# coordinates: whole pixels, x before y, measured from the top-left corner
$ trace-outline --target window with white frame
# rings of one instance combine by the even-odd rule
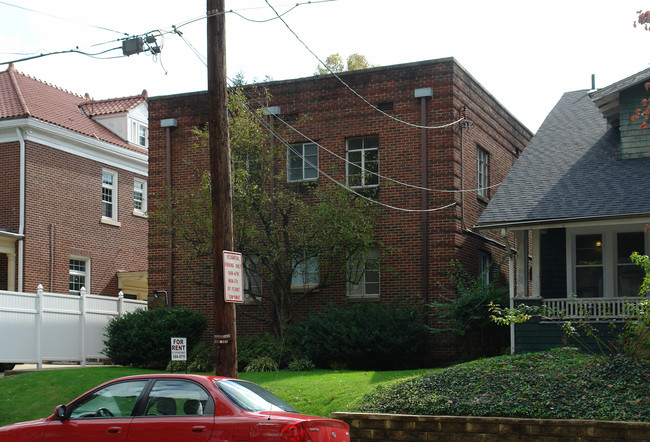
[[[317,256],[309,256],[308,258],[306,251],[298,254],[292,259],[294,268],[291,285],[293,290],[302,290],[308,288],[313,288],[319,284],[319,262]]]
[[[490,282],[490,263],[491,259],[489,254],[484,252],[479,252],[478,257],[478,274],[481,279],[481,281],[484,286],[488,286]]]
[[[109,220],[117,221],[117,188],[118,190],[117,181],[117,173],[109,170],[103,170],[102,175],[102,217]]]
[[[644,276],[644,272],[642,268],[631,261],[630,257],[634,251],[644,256],[645,250],[644,232],[641,231],[637,232],[621,232],[617,233],[616,287],[618,297],[634,297],[639,296],[639,292]]]
[[[347,293],[349,297],[378,297],[380,294],[380,279],[379,256],[379,247],[373,247],[362,259],[354,258],[350,259],[348,264],[349,280]]]
[[[255,298],[261,297],[262,293],[262,276],[261,262],[257,256],[243,256],[244,272],[244,304],[251,304],[255,302]]]
[[[139,145],[143,147],[148,147],[148,126],[140,121],[131,120],[131,126],[129,140],[132,143]]]
[[[134,213],[140,215],[144,215],[147,211],[147,181],[136,178],[134,180]]]
[[[318,178],[318,145],[314,143],[291,144],[287,150],[287,181],[292,182],[314,180]]]
[[[347,173],[347,185],[352,188],[377,187],[379,184],[379,136],[369,136],[367,137],[357,137],[346,140],[347,161],[346,165]]]
[[[89,292],[89,261],[87,258],[71,257],[69,263],[69,293],[79,295],[82,287],[85,287],[86,291]]]
[[[489,184],[489,153],[484,149],[478,146],[477,151],[477,188],[478,196],[484,198],[489,198],[489,192],[488,194]]]
[[[577,297],[586,298],[602,297],[604,288],[603,242],[602,234],[598,233],[594,234],[575,235],[575,293]]]

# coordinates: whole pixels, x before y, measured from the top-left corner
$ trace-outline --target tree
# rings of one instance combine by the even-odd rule
[[[261,109],[251,111],[241,88],[230,92],[229,107],[233,185],[233,216],[235,249],[242,253],[247,279],[253,293],[263,280],[264,289],[253,294],[253,301],[260,307],[255,314],[256,318],[267,323],[273,333],[282,337],[287,326],[294,318],[294,309],[302,299],[322,289],[337,283],[347,282],[348,276],[348,266],[364,266],[366,253],[372,247],[375,212],[369,203],[332,184],[287,184],[285,168],[276,166],[286,163],[287,146],[276,140],[272,144],[268,131],[259,123],[269,118]],[[195,165],[198,185],[194,190],[173,193],[173,214],[175,233],[179,244],[186,252],[188,268],[193,268],[193,282],[208,287],[211,280],[205,272],[211,255],[210,188],[209,172],[204,165]],[[196,129],[197,149],[207,149],[207,130]]]
[[[342,58],[338,52],[327,57],[325,61],[325,67],[321,66],[317,66],[317,69],[314,75],[323,75],[331,73],[343,72],[344,70],[351,71],[374,67],[375,65],[370,64],[364,55],[355,53],[348,56],[347,61],[347,70],[344,66]]]

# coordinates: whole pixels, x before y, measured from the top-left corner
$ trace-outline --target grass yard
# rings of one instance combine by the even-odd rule
[[[90,389],[110,379],[133,374],[151,373],[151,370],[117,367],[86,367],[21,373],[0,378],[0,426],[12,423],[50,416],[57,405],[69,402]],[[316,370],[307,372],[280,371],[279,373],[240,373],[239,377],[256,383],[266,388],[282,398],[303,413],[319,416],[329,416],[331,412],[345,410],[348,404],[380,383],[424,373],[425,370],[372,372]]]

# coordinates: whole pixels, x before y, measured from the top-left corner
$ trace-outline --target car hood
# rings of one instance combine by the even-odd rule
[[[16,423],[0,427],[0,433],[6,432],[10,432],[16,430],[44,425],[50,418],[42,418],[40,419]]]

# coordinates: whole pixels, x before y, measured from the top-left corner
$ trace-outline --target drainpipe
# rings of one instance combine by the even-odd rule
[[[420,98],[421,122],[421,158],[421,207],[422,211],[421,220],[422,256],[421,270],[422,276],[422,298],[425,303],[428,303],[429,285],[428,277],[429,273],[428,220],[428,186],[428,160],[427,137],[427,108],[426,106],[427,98],[433,97],[433,91],[431,87],[415,89],[414,94],[416,98]]]
[[[168,203],[169,219],[168,224],[170,245],[169,243],[168,255],[167,288],[166,295],[168,295],[168,307],[173,307],[173,286],[174,264],[174,254],[173,250],[174,244],[173,221],[172,216],[172,198],[171,193],[173,188],[172,185],[172,146],[171,129],[177,127],[177,120],[173,118],[161,120],[161,127],[166,129],[166,181],[168,188]]]
[[[25,183],[26,165],[25,157],[26,153],[24,136],[20,128],[16,128],[16,131],[20,145],[20,160],[19,205],[19,232],[20,238],[18,244],[18,292],[23,292],[23,286],[24,246],[25,214]]]
[[[506,229],[502,229],[501,234],[505,244],[508,256],[509,264],[509,308],[514,309],[515,284],[514,273],[514,263],[513,252],[511,248]],[[511,354],[515,354],[515,324],[511,322],[510,327],[510,342]]]

